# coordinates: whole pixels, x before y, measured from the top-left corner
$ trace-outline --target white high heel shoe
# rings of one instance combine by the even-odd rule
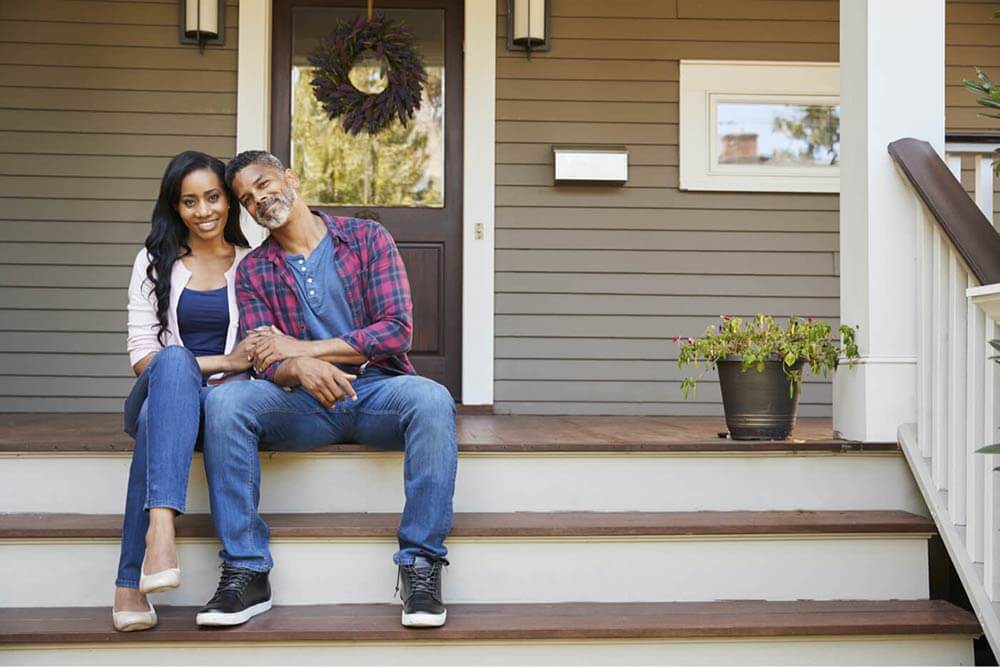
[[[156,612],[151,602],[147,600],[149,610],[144,612],[128,611],[118,611],[113,608],[113,625],[116,631],[127,632],[144,630],[152,628],[156,626],[158,621]]]
[[[176,588],[180,585],[180,568],[171,568],[147,575],[144,573],[145,565],[145,559],[144,557],[140,572],[139,591],[146,594],[164,591],[169,589]]]

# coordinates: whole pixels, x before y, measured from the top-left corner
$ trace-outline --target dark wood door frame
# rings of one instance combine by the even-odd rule
[[[443,9],[445,18],[444,34],[445,44],[444,209],[371,207],[396,239],[401,248],[426,249],[444,245],[442,260],[446,264],[439,289],[439,301],[442,319],[439,340],[441,356],[415,354],[410,355],[421,374],[433,377],[449,387],[457,400],[461,395],[462,318],[462,299],[463,121],[462,114],[464,73],[462,47],[464,36],[464,0],[381,0],[380,4],[387,8]],[[294,7],[357,7],[360,14],[367,10],[366,0],[274,0],[272,13],[271,124],[271,151],[286,163],[290,165],[290,143],[292,15]],[[361,207],[332,208],[319,207],[335,215],[351,215]]]

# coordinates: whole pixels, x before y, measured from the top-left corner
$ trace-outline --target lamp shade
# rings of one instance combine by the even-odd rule
[[[181,24],[183,33],[181,41],[202,43],[221,41],[223,16],[222,11],[222,3],[218,0],[180,0],[182,13]]]
[[[540,44],[545,41],[545,0],[514,0],[513,39],[514,43],[521,45],[529,43]]]
[[[549,6],[549,0],[508,0],[508,48],[514,49],[535,50],[547,50],[550,13]]]

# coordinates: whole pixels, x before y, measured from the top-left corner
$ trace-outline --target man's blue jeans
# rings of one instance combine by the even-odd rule
[[[273,563],[268,547],[269,529],[258,513],[260,489],[259,446],[272,450],[306,451],[326,444],[356,442],[386,449],[404,451],[404,482],[405,504],[397,533],[399,550],[393,558],[397,564],[410,565],[418,555],[431,560],[446,559],[444,541],[451,529],[453,514],[452,502],[457,466],[454,402],[446,388],[429,379],[411,375],[393,375],[371,368],[353,383],[358,399],[339,403],[329,410],[300,387],[290,392],[268,381],[231,382],[217,388],[206,398],[204,453],[214,525],[223,547],[220,556],[226,565],[258,571],[270,571]]]
[[[180,346],[168,346],[157,354],[139,377],[125,402],[124,415],[124,431],[136,438],[127,489],[119,565],[116,586],[126,588],[138,588],[141,565],[145,552],[145,536],[149,523],[148,510],[152,508],[170,508],[180,513],[184,512],[192,454],[198,445],[203,402],[212,388],[202,387],[202,375],[192,352]]]

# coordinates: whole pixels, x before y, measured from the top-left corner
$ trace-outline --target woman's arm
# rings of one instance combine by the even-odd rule
[[[212,375],[218,373],[230,373],[247,371],[251,364],[244,339],[237,344],[230,353],[222,355],[198,356],[196,360],[203,375]]]
[[[162,347],[157,335],[159,330],[152,285],[147,281],[146,270],[149,263],[146,249],[142,248],[138,253],[133,265],[128,291],[127,350],[133,370],[138,376]]]

